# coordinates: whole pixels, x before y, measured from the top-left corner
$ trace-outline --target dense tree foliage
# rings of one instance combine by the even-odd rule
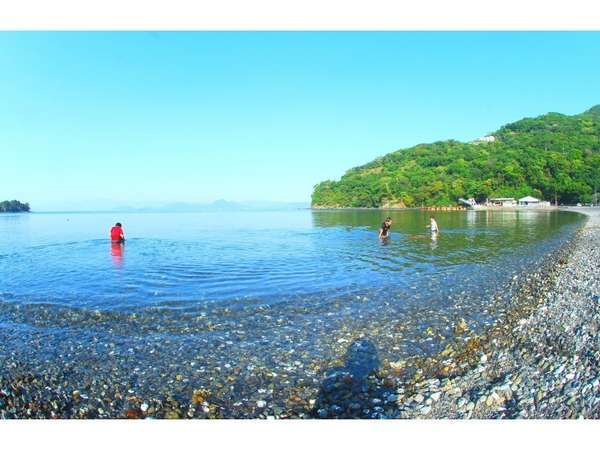
[[[574,117],[552,112],[535,118],[527,118],[505,126],[493,134],[495,141],[464,143],[452,140],[420,145],[388,154],[365,165],[350,170],[338,181],[324,181],[315,186],[312,196],[312,206],[333,207],[363,207],[441,205],[455,204],[458,198],[519,197],[530,195],[543,199],[568,204],[591,201],[596,189],[600,190],[600,105]]]
[[[30,212],[30,207],[28,203],[22,203],[16,200],[9,201],[4,201],[0,202],[0,212]]]

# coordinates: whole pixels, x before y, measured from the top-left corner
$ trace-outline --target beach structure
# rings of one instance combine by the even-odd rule
[[[517,201],[513,198],[489,198],[489,203],[493,206],[508,207],[512,207],[517,206]]]
[[[464,199],[465,198],[460,198],[459,197],[458,202],[468,208],[472,208],[476,206],[477,206],[477,204],[474,198]]]
[[[519,206],[539,206],[542,202],[538,199],[534,197],[530,196],[525,196],[527,197],[520,198],[518,202]]]
[[[527,196],[517,200],[511,197],[488,198],[484,204],[477,204],[474,198],[465,199],[461,198],[458,199],[458,203],[467,209],[477,209],[500,208],[504,207],[511,208],[528,207],[526,208],[535,207],[551,207],[550,202],[541,200],[531,196]]]

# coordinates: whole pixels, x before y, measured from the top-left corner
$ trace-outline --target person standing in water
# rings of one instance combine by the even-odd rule
[[[111,242],[116,243],[121,243],[125,241],[124,232],[121,223],[118,222],[111,228],[110,233]]]
[[[434,235],[436,238],[440,231],[437,222],[433,216],[430,216],[430,224],[428,227],[428,229],[429,227],[432,234],[432,238]]]
[[[379,231],[379,238],[381,239],[385,239],[389,237],[389,232],[392,224],[392,220],[391,217],[387,217],[384,222],[383,222]]]

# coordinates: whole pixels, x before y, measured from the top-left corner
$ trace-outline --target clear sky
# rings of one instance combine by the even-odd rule
[[[600,103],[600,33],[324,33],[0,33],[0,200],[13,198],[30,202],[35,210],[102,209],[125,205],[139,206],[175,202],[206,202],[222,198],[232,200],[309,201],[313,185],[322,180],[340,177],[347,170],[395,149],[448,138],[470,140],[495,130],[504,123],[550,111],[574,114]]]

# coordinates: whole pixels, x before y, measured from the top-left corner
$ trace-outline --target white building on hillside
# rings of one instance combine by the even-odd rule
[[[495,142],[496,140],[495,136],[491,135],[487,135],[476,139],[472,142],[476,143],[488,143]]]

